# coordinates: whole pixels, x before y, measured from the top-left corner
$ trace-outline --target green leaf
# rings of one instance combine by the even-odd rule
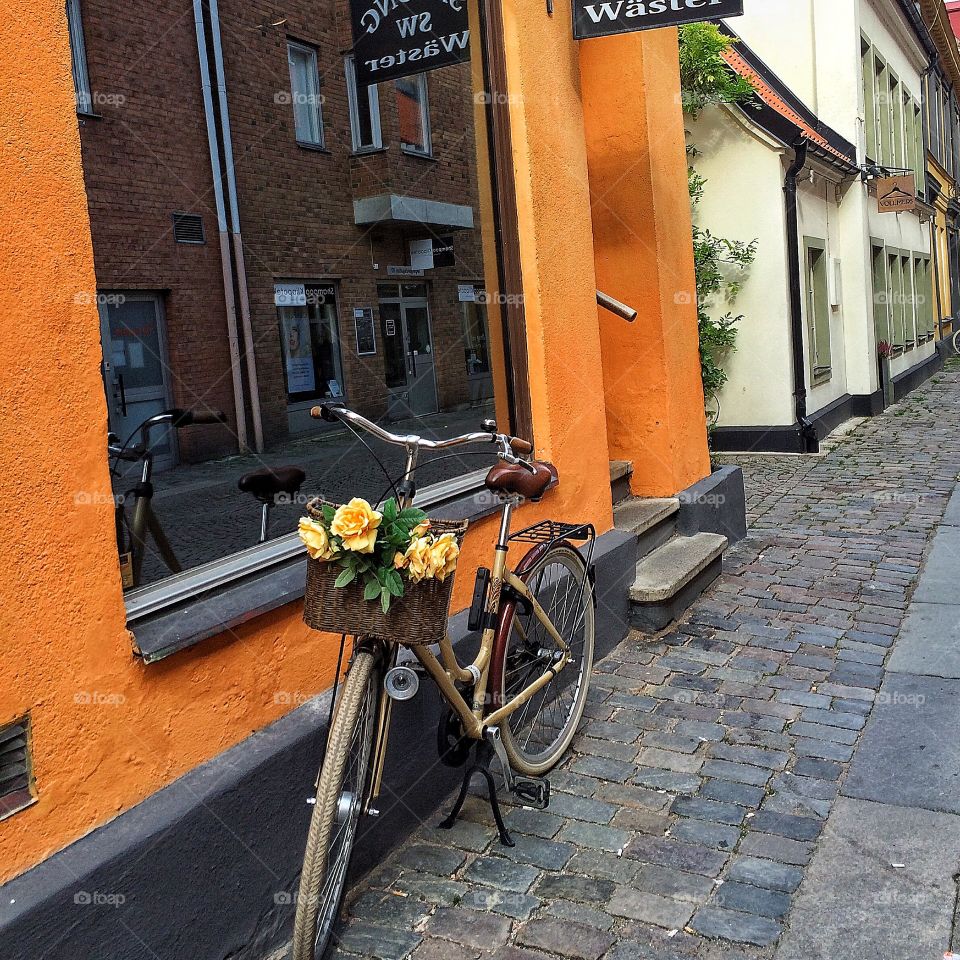
[[[340,573],[335,582],[335,587],[344,587],[350,584],[356,578],[356,572],[352,567],[347,567]]]
[[[384,505],[382,513],[384,521],[388,524],[392,524],[397,519],[398,513],[398,506],[395,498],[389,498]]]
[[[385,580],[385,588],[394,596],[401,597],[404,591],[403,583],[397,570],[388,570]]]
[[[381,595],[383,588],[381,584],[376,580],[369,580],[366,584],[364,591],[364,599],[369,601],[375,599]]]
[[[322,514],[324,519],[328,525],[333,521],[335,514],[335,508],[331,505],[326,504],[322,506]]]
[[[412,528],[425,520],[427,515],[424,511],[411,507],[401,511],[398,516],[399,521]]]
[[[388,613],[391,601],[391,596],[390,592],[385,590],[380,596],[381,604],[382,609],[384,613]]]

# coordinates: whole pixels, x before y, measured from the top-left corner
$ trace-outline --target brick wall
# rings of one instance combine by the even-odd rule
[[[472,206],[479,224],[472,95],[468,64],[428,73],[433,158],[410,156],[399,149],[397,111],[392,84],[380,87],[383,152],[353,156],[343,52],[350,48],[347,2],[296,0],[284,6],[282,26],[275,10],[259,3],[221,0],[220,15],[241,220],[264,428],[269,443],[287,436],[287,402],[273,284],[282,280],[336,281],[344,385],[349,403],[371,415],[382,415],[387,406],[376,284],[388,282],[387,265],[408,263],[407,240],[427,236],[426,229],[385,224],[366,232],[353,223],[353,199],[390,192]],[[233,408],[222,278],[192,10],[185,4],[84,0],[83,13],[91,85],[100,117],[83,120],[82,139],[99,289],[163,291],[174,403]],[[428,271],[435,368],[441,410],[468,401],[457,282],[483,278],[479,229],[454,232],[457,266]],[[317,48],[323,98],[325,151],[296,144],[286,45],[289,37]],[[227,431],[182,431],[183,455],[188,458],[227,452],[232,442]],[[170,214],[176,210],[202,214],[208,243],[193,247],[173,242]],[[357,357],[353,308],[374,307],[378,354]]]

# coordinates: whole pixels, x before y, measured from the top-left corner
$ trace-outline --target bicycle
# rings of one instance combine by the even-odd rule
[[[131,489],[115,498],[115,523],[123,589],[126,590],[140,585],[148,533],[152,537],[165,564],[172,573],[179,573],[182,568],[152,508],[153,487],[152,476],[154,454],[151,448],[150,431],[166,424],[177,429],[197,424],[226,423],[226,417],[221,411],[189,410],[175,408],[147,418],[135,429],[122,445],[115,434],[108,433],[108,452],[112,459],[109,472],[113,478],[120,477],[119,462],[142,463],[139,479]],[[127,517],[127,502],[130,498],[134,502],[132,523]],[[139,442],[131,445],[131,441],[139,436]]]
[[[496,757],[507,788],[526,804],[542,809],[549,804],[549,782],[544,777],[566,753],[583,715],[593,663],[596,607],[592,558],[596,534],[592,526],[545,521],[511,534],[511,513],[522,499],[539,500],[558,477],[552,465],[524,458],[534,453],[529,442],[498,432],[495,421],[484,421],[482,431],[444,440],[394,435],[344,406],[324,404],[311,412],[315,417],[342,422],[406,450],[405,470],[395,488],[401,506],[411,505],[416,491],[415,474],[420,450],[443,450],[466,444],[496,444],[498,460],[486,476],[486,488],[502,500],[501,520],[492,565],[478,572],[469,618],[470,629],[481,631],[480,651],[472,664],[461,666],[448,634],[439,643],[439,660],[428,645],[409,646],[422,672],[434,680],[448,707],[438,732],[441,758],[452,765],[464,765],[473,749],[477,761],[466,770],[458,801],[441,827],[453,827],[474,774],[483,775],[502,844],[514,845],[500,815],[490,764]],[[297,900],[293,948],[293,960],[320,960],[328,949],[346,891],[348,873],[361,816],[379,813],[372,805],[380,793],[393,699],[408,699],[417,691],[420,673],[397,662],[401,645],[370,637],[357,637],[340,694],[334,701],[325,757],[319,773]],[[506,563],[512,542],[533,545],[513,570]],[[586,543],[587,556],[573,544]]]

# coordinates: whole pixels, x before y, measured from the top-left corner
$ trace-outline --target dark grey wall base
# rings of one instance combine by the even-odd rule
[[[740,467],[726,466],[713,471],[710,475],[679,494],[680,506],[677,524],[678,533],[688,536],[698,533],[716,533],[727,537],[731,545],[745,538],[747,534],[746,505],[743,475]]]
[[[944,362],[944,357],[939,350],[933,355],[893,378],[894,396],[895,402],[898,402],[936,373],[942,369]]]
[[[658,603],[640,603],[634,602],[631,606],[631,625],[636,629],[648,634],[657,633],[682,617],[693,603],[718,579],[722,572],[722,558],[718,557],[711,563],[673,597],[666,601]]]
[[[714,428],[710,435],[710,446],[712,451],[718,453],[734,452],[751,453],[801,453],[803,449],[799,425],[788,425],[752,426],[748,427],[728,426]]]
[[[294,913],[293,899],[311,808],[307,803],[322,755],[330,699],[325,695],[312,700],[220,756],[195,769],[124,814],[0,888],[0,955],[25,960],[69,960],[97,957],[124,960],[256,960],[289,937]],[[422,820],[436,817],[437,806],[459,779],[459,773],[438,764],[434,737],[441,701],[429,684],[423,684],[421,695],[396,710],[380,818],[362,834],[358,851],[358,871],[376,864]],[[598,594],[597,657],[605,656],[626,634],[629,626],[628,590],[634,575],[636,538],[616,530],[598,539],[596,554]],[[474,640],[465,634],[465,615],[453,619],[451,630],[465,656]]]

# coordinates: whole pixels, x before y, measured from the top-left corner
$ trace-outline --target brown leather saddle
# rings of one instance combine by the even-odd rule
[[[485,482],[487,489],[494,493],[510,495],[518,495],[530,500],[539,501],[551,484],[559,478],[556,467],[549,463],[538,461],[530,461],[533,471],[522,465],[501,462],[493,466],[487,475]]]
[[[298,492],[305,479],[305,471],[295,466],[282,466],[256,470],[243,475],[238,482],[238,486],[241,491],[249,493],[262,503],[274,503],[279,495],[292,496]]]

